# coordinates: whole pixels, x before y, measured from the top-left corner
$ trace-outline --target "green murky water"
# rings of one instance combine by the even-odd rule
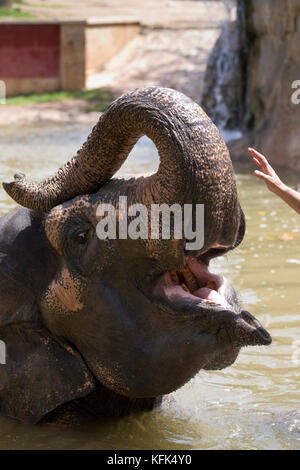
[[[246,308],[259,318],[272,335],[274,343],[269,347],[253,347],[244,349],[234,365],[220,372],[201,372],[187,385],[172,395],[171,399],[159,409],[152,412],[119,420],[111,420],[74,429],[58,430],[51,427],[28,426],[0,417],[0,449],[239,449],[300,449],[300,297],[299,293],[300,263],[300,218],[264,188],[264,184],[254,178],[251,171],[236,171],[241,202],[247,217],[247,234],[240,248],[226,258],[220,258],[214,262],[213,269],[224,274],[233,282]],[[35,179],[49,174],[76,152],[90,130],[86,125],[74,127],[40,129],[34,132],[26,130],[14,134],[7,131],[0,133],[0,180],[10,180],[15,169],[22,170]],[[146,139],[142,138],[121,172],[134,174],[154,171],[158,161],[153,148]],[[14,205],[0,189],[0,215],[14,209]],[[292,183],[296,175],[285,175],[285,181]]]

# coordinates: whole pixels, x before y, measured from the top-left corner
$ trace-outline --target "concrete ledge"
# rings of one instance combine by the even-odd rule
[[[135,18],[113,17],[103,18],[93,17],[90,18],[83,19],[65,20],[42,20],[32,19],[4,18],[6,19],[0,18],[0,25],[5,24],[31,25],[54,24],[66,24],[95,25],[113,25],[117,24],[128,25],[133,24],[140,25],[140,22]]]
[[[89,18],[85,20],[86,25],[136,25],[140,27],[140,23],[137,19],[131,18],[114,17],[106,18],[100,18],[92,17],[94,18]]]

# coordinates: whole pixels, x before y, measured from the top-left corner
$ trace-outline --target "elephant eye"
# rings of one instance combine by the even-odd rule
[[[84,244],[88,241],[88,237],[89,233],[88,231],[83,231],[78,233],[76,238],[78,243],[80,244]]]

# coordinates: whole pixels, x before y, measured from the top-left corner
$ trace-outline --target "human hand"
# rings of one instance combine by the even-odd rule
[[[254,174],[265,182],[269,190],[277,194],[281,193],[284,188],[284,184],[274,170],[265,157],[254,149],[252,148],[248,148],[248,152],[252,155],[254,161],[262,171],[255,170]]]

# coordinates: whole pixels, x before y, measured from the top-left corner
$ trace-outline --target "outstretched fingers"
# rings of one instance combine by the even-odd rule
[[[279,177],[273,168],[269,163],[267,159],[261,154],[252,148],[248,148],[248,152],[252,155],[254,163],[258,166],[260,170],[255,170],[254,172],[255,176],[263,180],[266,184],[268,189],[273,192],[277,194],[282,193],[283,184]]]
[[[252,155],[254,163],[255,163],[267,174],[271,175],[272,173],[272,168],[269,164],[267,160],[263,155],[252,148],[248,148],[248,152]]]
[[[265,181],[272,181],[272,177],[269,175],[258,170],[255,170],[254,173],[256,176]]]

